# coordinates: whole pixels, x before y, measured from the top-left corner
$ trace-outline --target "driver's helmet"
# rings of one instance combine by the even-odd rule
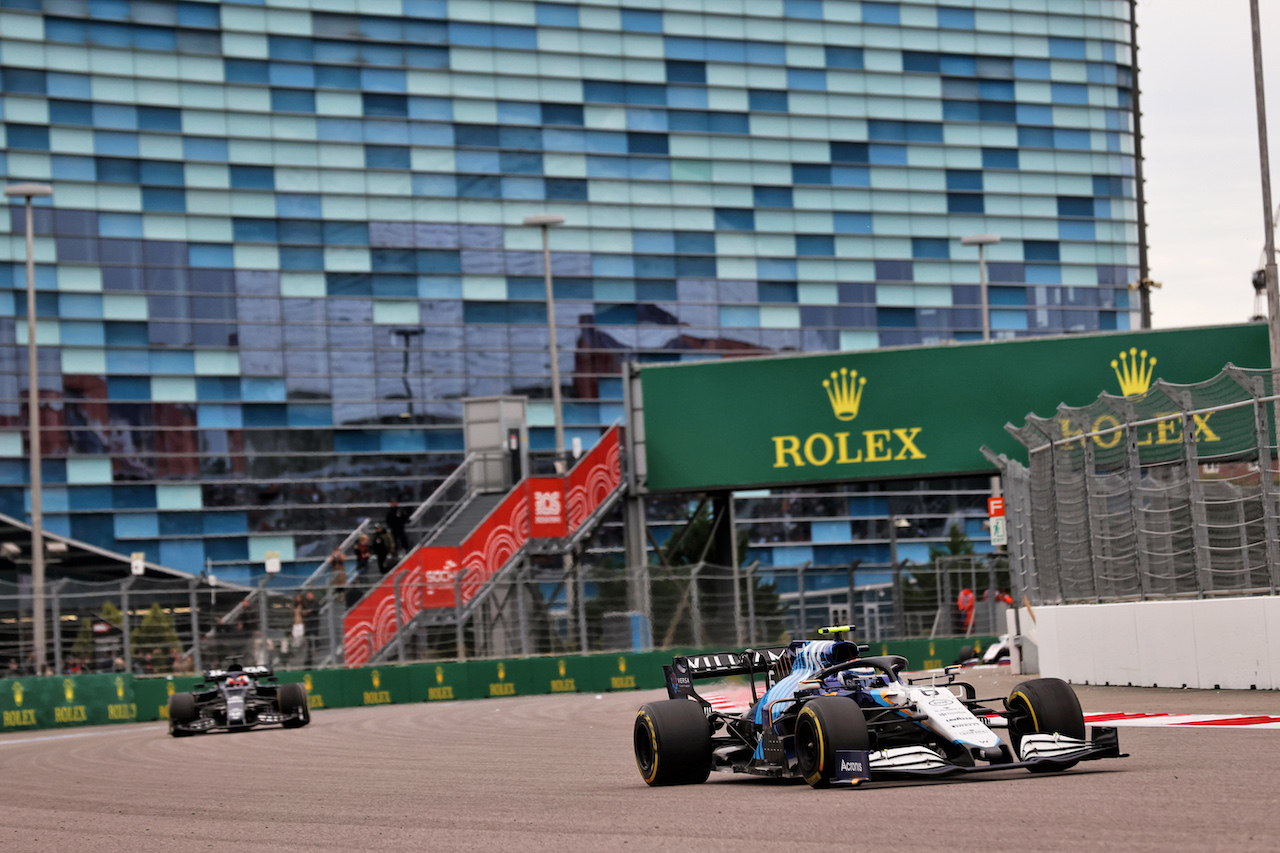
[[[239,674],[241,675],[232,675],[227,678],[227,686],[232,687],[245,687],[249,685],[250,680],[247,675]]]

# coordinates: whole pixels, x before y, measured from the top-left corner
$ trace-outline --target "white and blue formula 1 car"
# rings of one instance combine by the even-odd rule
[[[868,647],[845,641],[797,641],[783,648],[676,657],[665,669],[669,699],[641,706],[634,725],[634,751],[641,776],[651,786],[705,782],[712,770],[805,780],[812,787],[1026,768],[1034,773],[1066,770],[1080,761],[1122,757],[1115,728],[1094,727],[1087,738],[1081,706],[1072,688],[1062,680],[1047,678],[1022,682],[1004,699],[978,699],[973,685],[957,681],[949,668],[941,677],[903,678],[908,661],[900,656],[861,657]],[[693,681],[728,677],[748,676],[753,700],[747,713],[729,713],[717,710],[694,689]],[[1007,726],[1008,743],[993,730],[993,723]],[[851,632],[852,626],[834,626],[819,633]],[[763,676],[764,695],[758,695],[757,676]]]

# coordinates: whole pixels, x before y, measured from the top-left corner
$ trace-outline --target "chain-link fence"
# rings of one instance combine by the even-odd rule
[[[1015,592],[1035,603],[1093,602],[1224,595],[1276,594],[1280,585],[1280,552],[1277,537],[1276,407],[1270,371],[1228,367],[1213,380],[1180,387],[1160,382],[1139,397],[1102,396],[1087,408],[1061,408],[1053,418],[1029,416],[1024,427],[1008,429],[1030,450],[1028,466],[1002,456],[992,458],[1002,470],[1007,497],[1010,565]]]
[[[655,648],[725,648],[779,644],[800,637],[813,637],[818,626],[855,623],[859,640],[877,642],[902,638],[999,634],[996,602],[1008,583],[1008,569],[983,557],[941,558],[930,566],[859,566],[837,569],[809,566],[650,566],[644,572],[609,566],[565,565],[561,558],[533,557],[487,589],[480,604],[466,610],[438,609],[415,621],[385,659],[395,661],[507,657],[630,649],[647,638]],[[233,661],[295,669],[344,665],[344,617],[380,577],[333,585],[333,574],[298,587],[233,588],[192,580],[141,577],[103,584],[59,579],[47,585],[48,671],[66,673],[121,671],[150,674],[193,672]],[[31,674],[34,660],[31,589],[0,582],[0,672]],[[632,602],[647,599],[648,629],[637,636]],[[405,600],[423,600],[430,588],[405,582],[398,593]]]

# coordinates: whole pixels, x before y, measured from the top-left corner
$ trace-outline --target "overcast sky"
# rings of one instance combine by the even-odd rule
[[[1252,271],[1259,267],[1264,239],[1249,7],[1249,0],[1138,0],[1138,45],[1146,172],[1149,260],[1152,278],[1164,286],[1152,293],[1153,327],[1164,328],[1243,322],[1253,314]],[[1271,161],[1273,206],[1280,203],[1280,190],[1274,178],[1280,171],[1280,1],[1264,0],[1260,3]]]

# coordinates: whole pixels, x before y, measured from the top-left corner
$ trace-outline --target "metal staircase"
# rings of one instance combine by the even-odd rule
[[[497,587],[505,582],[529,553],[566,553],[593,530],[626,490],[621,473],[622,428],[614,425],[566,476],[526,478],[502,495],[476,495],[419,545],[348,613],[344,621],[343,642],[346,665],[356,666],[383,661],[394,655],[403,656],[407,639],[422,626],[447,624],[464,625]],[[555,522],[548,524],[553,508],[557,513]]]

